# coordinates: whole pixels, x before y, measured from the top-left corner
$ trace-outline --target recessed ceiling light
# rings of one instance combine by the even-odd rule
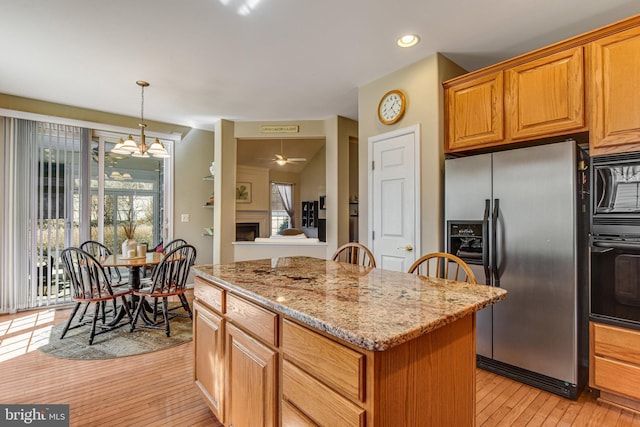
[[[418,35],[412,34],[408,34],[400,37],[397,41],[397,45],[404,48],[408,47],[412,47],[418,43],[420,39]]]

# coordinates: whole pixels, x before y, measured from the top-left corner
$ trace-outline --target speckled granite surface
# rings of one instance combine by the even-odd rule
[[[423,278],[409,274],[379,269],[365,269],[364,267],[307,257],[290,257],[241,262],[219,265],[198,265],[193,267],[195,274],[221,285],[236,293],[315,328],[369,350],[381,351],[410,340],[505,298],[507,292],[503,289],[432,278]]]

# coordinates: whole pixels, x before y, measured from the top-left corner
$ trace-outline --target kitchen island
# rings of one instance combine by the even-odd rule
[[[404,425],[421,426],[469,426],[475,424],[475,312],[504,298],[507,291],[492,287],[418,276],[307,257],[291,257],[238,262],[228,264],[195,266],[194,334],[195,350],[194,377],[200,392],[218,419],[225,425],[319,425],[362,426]]]

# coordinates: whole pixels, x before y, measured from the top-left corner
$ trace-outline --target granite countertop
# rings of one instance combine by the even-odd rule
[[[428,278],[381,269],[371,269],[360,266],[307,257],[287,257],[213,265],[197,265],[193,267],[195,274],[218,284],[276,311],[317,329],[368,350],[381,351],[415,338],[506,298],[506,293],[504,289],[434,278]]]

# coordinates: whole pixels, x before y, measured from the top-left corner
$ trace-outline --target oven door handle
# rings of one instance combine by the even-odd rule
[[[593,245],[591,247],[591,253],[598,254],[604,254],[614,250],[615,249],[610,247],[604,248],[606,247],[600,247]]]
[[[596,241],[592,243],[592,248],[604,248],[608,250],[602,251],[599,252],[607,252],[614,249],[631,250],[635,250],[640,251],[640,243],[618,242],[612,242]]]

